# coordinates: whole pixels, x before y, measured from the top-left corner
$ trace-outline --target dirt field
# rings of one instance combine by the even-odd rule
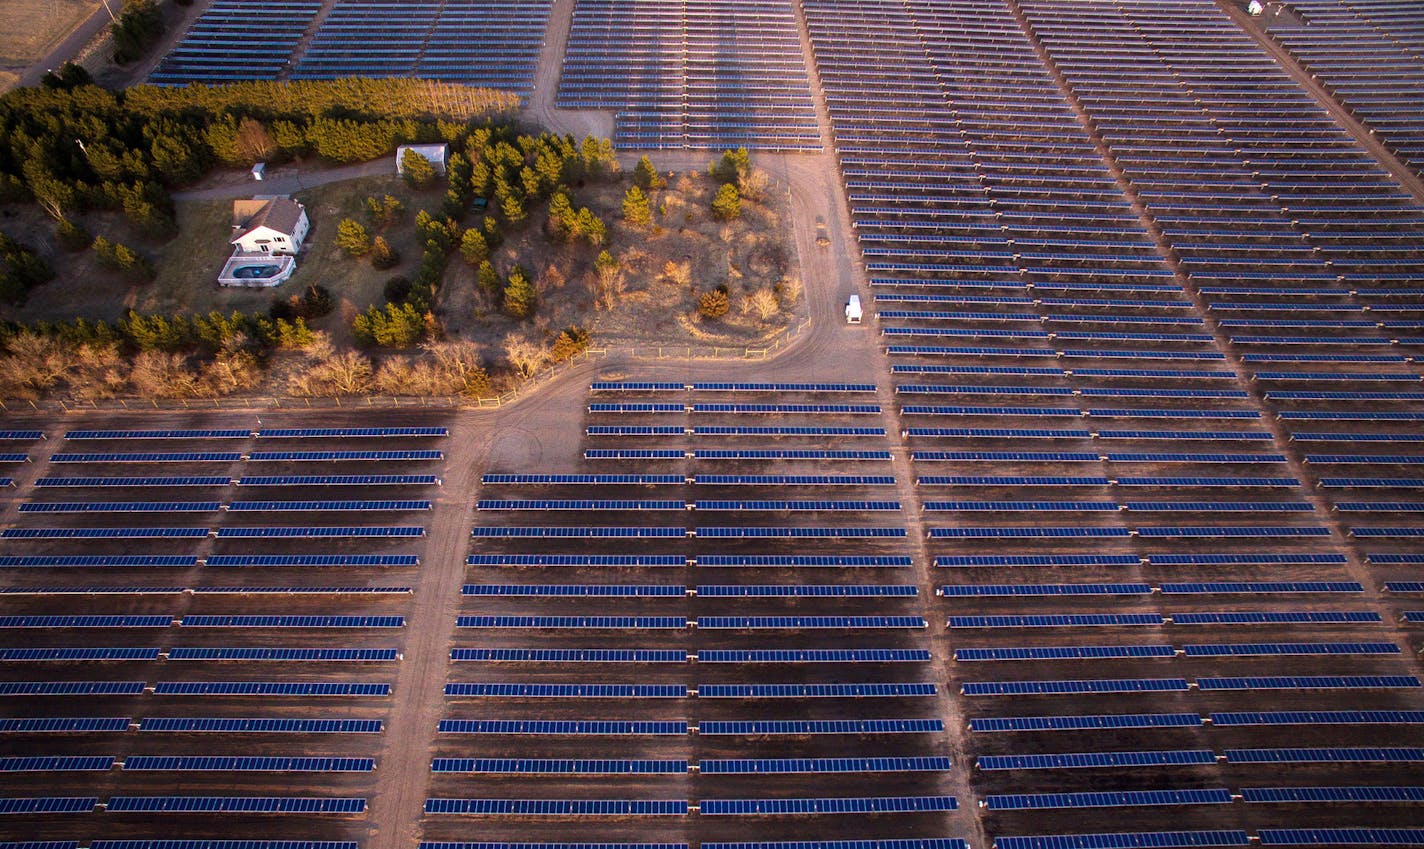
[[[100,4],[94,0],[7,0],[5,7],[6,26],[0,37],[0,66],[7,70],[19,70],[43,56],[52,45],[64,36],[77,24],[89,16]]]

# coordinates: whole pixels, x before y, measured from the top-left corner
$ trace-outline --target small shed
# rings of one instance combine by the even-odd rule
[[[413,151],[429,161],[437,175],[442,175],[446,174],[447,162],[448,144],[424,144],[402,145],[397,148],[395,160],[398,174],[403,175],[402,158],[407,150]]]

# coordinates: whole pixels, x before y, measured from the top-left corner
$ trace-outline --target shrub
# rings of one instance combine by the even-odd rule
[[[582,352],[588,348],[590,341],[590,335],[587,330],[577,326],[571,326],[560,333],[551,347],[549,357],[551,362],[562,362]]]
[[[94,241],[93,236],[82,227],[69,219],[60,219],[56,227],[56,237],[59,244],[62,249],[69,252],[76,252],[84,250],[90,247]]]
[[[721,220],[728,221],[738,218],[740,214],[740,195],[735,185],[730,182],[721,186],[711,204],[711,209],[715,217]]]
[[[387,270],[399,264],[401,258],[399,252],[392,248],[383,236],[378,235],[373,239],[371,247],[371,263],[373,268],[380,270]]]
[[[698,299],[698,313],[705,318],[712,320],[722,319],[730,311],[730,301],[726,289],[719,288],[703,293]]]
[[[371,249],[371,239],[365,227],[353,219],[344,217],[338,224],[338,229],[335,244],[349,256],[358,257],[366,255]]]
[[[409,279],[403,276],[396,276],[388,279],[384,285],[383,293],[387,302],[394,303],[403,303],[409,298],[412,291],[413,285]]]

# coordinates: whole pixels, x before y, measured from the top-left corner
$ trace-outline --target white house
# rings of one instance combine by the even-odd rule
[[[287,197],[234,202],[234,227],[238,231],[230,241],[240,251],[251,254],[297,254],[309,230],[309,221],[304,208],[301,204]]]
[[[448,144],[424,144],[402,145],[397,148],[396,155],[397,174],[403,175],[402,158],[407,150],[412,150],[430,162],[436,174],[441,175],[446,174],[447,162]]]
[[[295,255],[299,252],[309,230],[309,221],[304,208],[301,204],[288,198],[278,197],[235,201],[233,209],[234,236],[229,240],[235,249],[218,276],[219,285],[263,288],[279,285],[294,273],[296,266]]]

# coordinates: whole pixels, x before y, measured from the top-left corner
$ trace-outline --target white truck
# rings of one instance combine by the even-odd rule
[[[847,324],[860,324],[862,320],[862,307],[859,295],[851,295],[848,300],[844,311]]]

